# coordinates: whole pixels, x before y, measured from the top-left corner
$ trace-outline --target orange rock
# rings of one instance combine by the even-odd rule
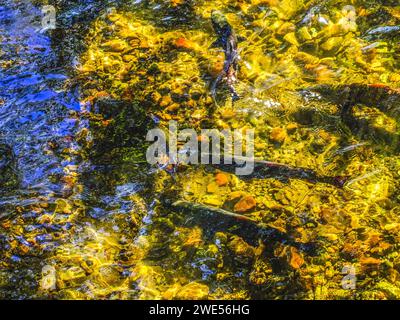
[[[11,227],[11,222],[10,221],[6,221],[1,224],[0,225],[1,227],[7,229]]]
[[[30,250],[30,249],[29,247],[25,245],[21,245],[19,248],[21,253],[23,254],[27,254]]]
[[[391,88],[387,85],[382,83],[376,83],[372,84],[368,84],[369,87],[376,88],[390,89]]]
[[[234,211],[237,212],[242,213],[247,212],[255,208],[256,204],[256,200],[251,196],[244,196],[234,207]]]
[[[183,0],[171,0],[171,5],[174,7],[176,7],[180,5],[185,1]]]
[[[228,184],[229,180],[227,175],[223,173],[218,173],[215,178],[216,182],[218,185],[219,186],[224,186]]]
[[[296,248],[292,247],[290,249],[290,264],[294,269],[298,269],[304,264],[304,260],[303,258]]]
[[[373,247],[379,244],[381,240],[381,235],[377,233],[371,233],[369,236],[368,240],[367,241],[370,247]]]
[[[381,260],[371,257],[364,257],[360,259],[360,263],[363,265],[379,265],[383,262]]]
[[[163,96],[161,100],[160,105],[161,107],[165,107],[171,104],[172,102],[172,100],[170,96],[168,95],[164,96]]]
[[[169,105],[165,110],[167,112],[174,112],[179,109],[179,104],[175,103],[173,103]]]
[[[181,48],[191,50],[199,50],[198,44],[197,44],[194,42],[189,40],[182,37],[176,40],[175,43],[174,43],[177,48]]]
[[[96,100],[100,98],[104,98],[109,97],[111,96],[105,91],[100,91],[98,92],[97,92],[93,95],[88,97],[84,100],[83,101],[84,103],[89,102],[92,106]]]

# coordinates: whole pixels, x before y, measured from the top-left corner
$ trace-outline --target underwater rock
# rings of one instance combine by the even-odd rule
[[[300,126],[296,123],[290,123],[286,126],[286,130],[290,133],[292,133]]]
[[[64,287],[66,281],[67,282],[72,282],[76,283],[84,280],[86,276],[85,271],[81,268],[77,266],[75,266],[69,268],[65,270],[61,270],[58,272],[57,285],[60,287]]]
[[[227,247],[236,255],[243,257],[250,258],[254,257],[255,253],[255,248],[244,241],[241,237],[237,236],[233,236],[231,240],[228,242]]]
[[[233,191],[235,192],[231,192],[228,198],[229,201],[232,201],[237,200],[246,195],[247,194],[243,191]]]
[[[223,199],[218,195],[205,195],[203,199],[204,204],[210,205],[213,206],[218,207],[222,206],[223,202]]]
[[[290,250],[290,258],[289,262],[290,266],[294,268],[294,269],[298,269],[304,264],[304,260],[302,256],[299,252],[295,247],[291,247]]]
[[[229,180],[227,175],[223,173],[218,173],[215,178],[215,180],[218,186],[224,186],[228,184]]]
[[[181,288],[182,288],[181,284],[177,283],[174,283],[174,284],[167,289],[167,290],[162,293],[162,299],[167,300],[172,300],[176,298],[176,296]]]
[[[321,48],[326,51],[331,51],[334,49],[335,49],[339,48],[343,41],[342,38],[338,37],[334,37],[330,38],[325,42],[322,45],[321,43]]]
[[[283,128],[273,128],[270,135],[271,140],[272,140],[278,143],[283,143],[287,137],[287,133],[285,129]]]
[[[383,262],[379,259],[378,259],[371,257],[364,257],[360,259],[360,263],[364,266],[378,266]]]
[[[299,43],[294,32],[290,32],[292,33],[289,33],[284,36],[284,40],[285,40],[289,43],[297,47],[299,46]]]
[[[213,182],[207,185],[207,193],[216,193],[218,190],[218,184],[214,182]]]
[[[353,244],[351,243],[346,243],[344,244],[342,249],[341,254],[345,259],[350,260],[357,258],[358,258],[362,255],[362,251],[361,244],[359,241]]]
[[[49,290],[47,291],[55,290],[56,288],[57,277],[56,276],[56,269],[52,266],[46,266],[46,268],[43,268],[42,273],[42,277],[39,282],[40,288],[40,290],[45,291]]]
[[[305,27],[301,27],[298,31],[297,34],[301,41],[308,41],[313,39],[313,37],[308,27],[304,26]]]
[[[177,294],[175,298],[181,300],[203,300],[208,298],[209,293],[209,289],[207,285],[196,282],[191,282],[183,287]]]
[[[121,276],[120,270],[115,266],[103,266],[98,269],[99,275],[98,275],[100,282],[105,283],[110,286],[118,286],[122,284],[123,279]]]
[[[126,42],[122,40],[119,40],[115,39],[117,40],[112,40],[102,44],[102,46],[105,50],[113,52],[122,52],[126,50],[128,46]]]
[[[203,242],[202,235],[203,237],[202,230],[202,229],[198,227],[195,227],[192,229],[187,230],[186,234],[185,235],[185,239],[183,243],[184,246],[189,246],[196,247],[202,244]]]
[[[253,196],[252,196],[248,195],[250,196],[245,196],[239,200],[240,201],[236,203],[234,207],[234,211],[240,213],[244,213],[250,211],[255,208],[257,203]]]

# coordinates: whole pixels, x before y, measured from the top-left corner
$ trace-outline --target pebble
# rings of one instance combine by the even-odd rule
[[[218,186],[224,186],[228,184],[229,180],[227,175],[223,173],[218,173],[215,178],[216,182]]]
[[[244,196],[234,207],[234,211],[240,213],[248,212],[256,207],[256,201],[253,196]]]

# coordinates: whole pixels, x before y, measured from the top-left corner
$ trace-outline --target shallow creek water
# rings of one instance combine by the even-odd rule
[[[399,135],[400,107],[400,7],[397,1],[220,0],[56,1],[0,1],[0,299],[389,299],[400,298],[400,259],[399,250],[400,178]],[[170,121],[175,121],[180,129],[233,129],[241,140],[246,129],[255,129],[255,158],[281,164],[281,168],[259,165],[251,176],[237,176],[232,166],[195,165],[161,168],[148,164],[146,157],[148,130],[158,127],[168,132]],[[220,81],[213,99],[210,88],[224,67],[224,51],[211,45],[217,38],[211,22],[211,10],[221,10],[238,36],[238,75],[234,87],[241,99],[233,101],[225,81]],[[53,5],[56,15],[56,29],[43,29],[43,5]]]

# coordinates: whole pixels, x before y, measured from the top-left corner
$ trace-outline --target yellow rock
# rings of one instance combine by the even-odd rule
[[[102,45],[102,49],[103,48],[108,51],[115,52],[121,52],[127,49],[128,46],[126,42],[122,40],[115,39],[107,42]]]
[[[244,241],[241,237],[237,236],[233,236],[231,241],[228,244],[228,248],[234,252],[237,255],[248,257],[253,257],[255,253],[255,248]]]
[[[325,42],[321,45],[321,48],[326,51],[330,51],[337,48],[338,47],[342,44],[343,39],[340,37],[331,37]]]
[[[324,233],[326,234],[322,234],[320,235],[326,238],[331,241],[335,241],[338,240],[338,236],[336,234],[330,233]]]
[[[181,285],[179,283],[175,283],[162,294],[162,298],[166,300],[170,300],[174,299],[179,291],[180,289],[181,291]]]
[[[295,29],[295,25],[293,23],[285,22],[278,28],[277,33],[281,35],[286,34],[287,34],[294,31]]]
[[[204,204],[220,207],[223,203],[223,199],[218,195],[206,195],[208,196],[204,196],[203,200]]]
[[[283,143],[285,140],[287,136],[287,133],[285,129],[281,128],[273,128],[270,135],[271,140],[272,140],[279,143]]]
[[[176,298],[182,300],[203,300],[207,298],[209,293],[209,289],[206,285],[195,282],[192,282],[186,285],[177,293]]]
[[[298,124],[296,123],[289,123],[286,127],[287,130],[289,131],[293,131],[297,129],[298,128]]]
[[[312,40],[313,38],[308,29],[305,25],[304,27],[300,28],[298,32],[298,34],[301,40],[305,41]]]
[[[132,61],[136,59],[135,56],[131,55],[125,55],[122,57],[123,61],[127,63]]]
[[[64,271],[59,272],[58,275],[61,281],[67,281],[84,278],[86,276],[84,271],[82,268],[75,266],[76,267],[72,267]]]
[[[207,185],[207,192],[210,193],[216,193],[218,191],[218,187],[217,183],[213,182]]]
[[[172,100],[170,96],[168,95],[164,96],[163,96],[161,101],[160,104],[161,107],[165,107],[172,103]]]
[[[290,32],[292,33],[289,33],[284,36],[284,40],[297,47],[299,46],[299,43],[294,32]]]
[[[400,224],[398,223],[393,223],[389,224],[386,224],[384,227],[385,230],[389,231],[399,228]]]

